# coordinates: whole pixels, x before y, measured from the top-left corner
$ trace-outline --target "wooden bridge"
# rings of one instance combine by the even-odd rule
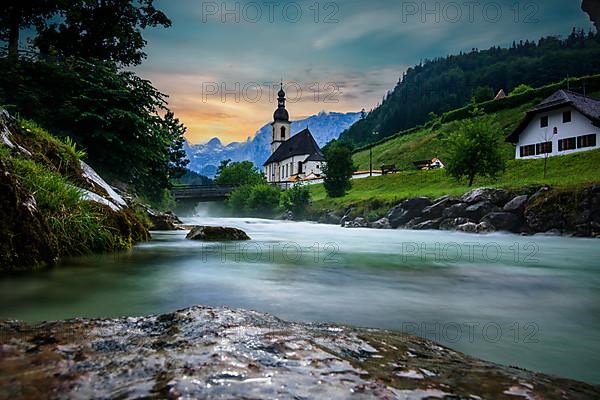
[[[187,186],[177,186],[172,189],[172,194],[176,201],[191,201],[204,202],[224,200],[228,198],[231,192],[236,188],[235,186],[213,185],[189,185]]]

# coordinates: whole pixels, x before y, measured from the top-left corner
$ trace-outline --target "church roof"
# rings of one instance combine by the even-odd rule
[[[311,134],[310,130],[306,128],[281,144],[271,156],[267,160],[264,164],[265,165],[276,162],[280,162],[293,156],[304,155],[309,155],[307,161],[324,161],[325,158],[321,150]]]
[[[600,100],[595,99],[569,90],[561,90],[556,92],[529,111],[524,119],[514,132],[509,135],[506,140],[513,143],[517,142],[520,134],[525,130],[534,117],[540,113],[560,108],[566,106],[570,106],[574,108],[592,121],[595,125],[600,126]]]

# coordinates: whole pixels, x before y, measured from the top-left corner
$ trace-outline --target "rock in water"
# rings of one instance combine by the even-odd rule
[[[186,238],[191,240],[208,241],[237,241],[250,240],[250,237],[243,231],[236,228],[204,226],[194,226]]]
[[[12,321],[0,323],[0,397],[13,400],[54,398],[83,399],[135,398],[178,399],[372,399],[481,398],[489,399],[509,398],[508,392],[528,398],[600,398],[600,387],[482,361],[423,339],[403,333],[329,325],[289,323],[263,313],[223,308],[194,307],[173,313],[159,316],[97,320],[80,319],[31,325]]]

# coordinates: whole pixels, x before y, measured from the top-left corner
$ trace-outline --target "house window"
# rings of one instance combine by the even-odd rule
[[[571,111],[566,111],[564,112],[563,113],[563,123],[568,123],[572,121],[572,116]]]
[[[285,127],[281,127],[281,139],[285,139],[286,135],[286,129]]]
[[[520,146],[520,157],[525,157],[535,155],[536,146],[534,145],[526,145],[524,146]]]
[[[536,144],[536,153],[537,155],[544,154],[552,153],[552,142],[542,142],[544,143],[540,143]]]
[[[586,135],[577,137],[577,148],[595,147],[596,145],[596,134],[592,134],[590,135]]]
[[[543,127],[548,127],[549,123],[549,121],[548,116],[542,116],[540,120],[540,127],[545,128]]]
[[[558,146],[559,146],[558,150],[560,151],[573,150],[577,148],[576,143],[576,137],[570,137],[572,138],[560,139],[558,142]]]

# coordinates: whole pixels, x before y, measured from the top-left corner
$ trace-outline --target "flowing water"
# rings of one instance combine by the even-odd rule
[[[185,232],[154,233],[154,240],[125,253],[74,258],[47,272],[4,278],[0,282],[0,319],[35,321],[82,317],[103,317],[160,313],[198,304],[238,307],[268,312],[284,319],[303,321],[322,321],[399,330],[427,337],[466,353],[488,360],[596,383],[600,382],[600,246],[599,240],[556,237],[527,237],[499,234],[479,236],[437,231],[380,231],[364,229],[344,229],[334,226],[253,219],[188,218],[185,223],[240,227],[254,240],[242,243],[202,243],[185,240]]]

